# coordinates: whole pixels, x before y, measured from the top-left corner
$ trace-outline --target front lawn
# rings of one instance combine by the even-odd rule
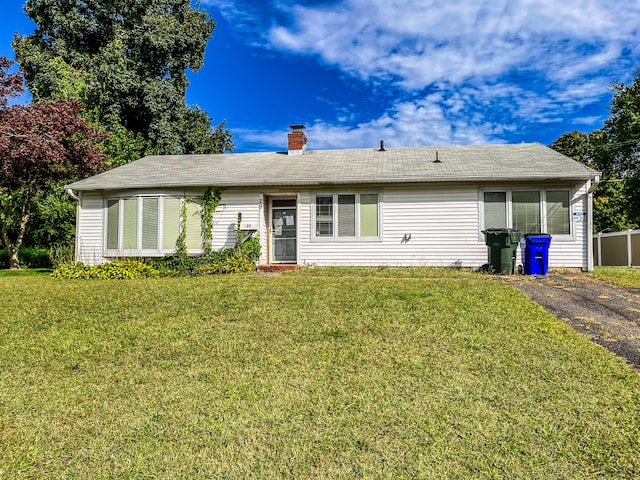
[[[55,280],[42,276],[0,277],[0,478],[479,478],[632,478],[640,469],[640,375],[618,358],[574,332],[505,283],[470,273],[371,273],[317,270],[271,277],[245,276],[146,279],[133,281]]]
[[[640,288],[640,268],[607,267],[596,267],[592,275],[596,278],[609,283],[630,287]]]

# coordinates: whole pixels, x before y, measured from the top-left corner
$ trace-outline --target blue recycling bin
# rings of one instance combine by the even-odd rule
[[[524,253],[524,273],[527,275],[547,275],[549,267],[548,254],[552,236],[548,234],[525,234],[524,237],[525,242]]]

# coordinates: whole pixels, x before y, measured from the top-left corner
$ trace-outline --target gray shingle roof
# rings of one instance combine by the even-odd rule
[[[454,182],[586,180],[598,176],[597,172],[539,143],[524,144],[502,144],[475,146],[456,146],[389,148],[382,152],[375,149],[309,150],[303,155],[290,155],[272,152],[230,154],[148,156],[126,165],[73,183],[66,187],[76,190],[105,190],[131,188],[218,186],[258,186],[425,182]],[[440,163],[434,163],[437,150]]]

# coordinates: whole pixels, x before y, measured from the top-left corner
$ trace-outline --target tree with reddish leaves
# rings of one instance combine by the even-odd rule
[[[20,73],[9,73],[12,62],[0,56],[0,236],[9,256],[10,269],[20,269],[18,254],[31,213],[34,202],[50,191],[63,180],[96,173],[105,168],[104,157],[97,145],[105,136],[81,118],[83,105],[76,101],[45,102],[36,104],[8,106],[8,98],[22,93],[22,77]]]

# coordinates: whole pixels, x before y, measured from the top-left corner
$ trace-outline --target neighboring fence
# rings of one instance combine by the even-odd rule
[[[640,230],[628,230],[623,232],[603,233],[595,234],[593,238],[594,262],[595,266],[610,266],[635,267],[640,266]]]

